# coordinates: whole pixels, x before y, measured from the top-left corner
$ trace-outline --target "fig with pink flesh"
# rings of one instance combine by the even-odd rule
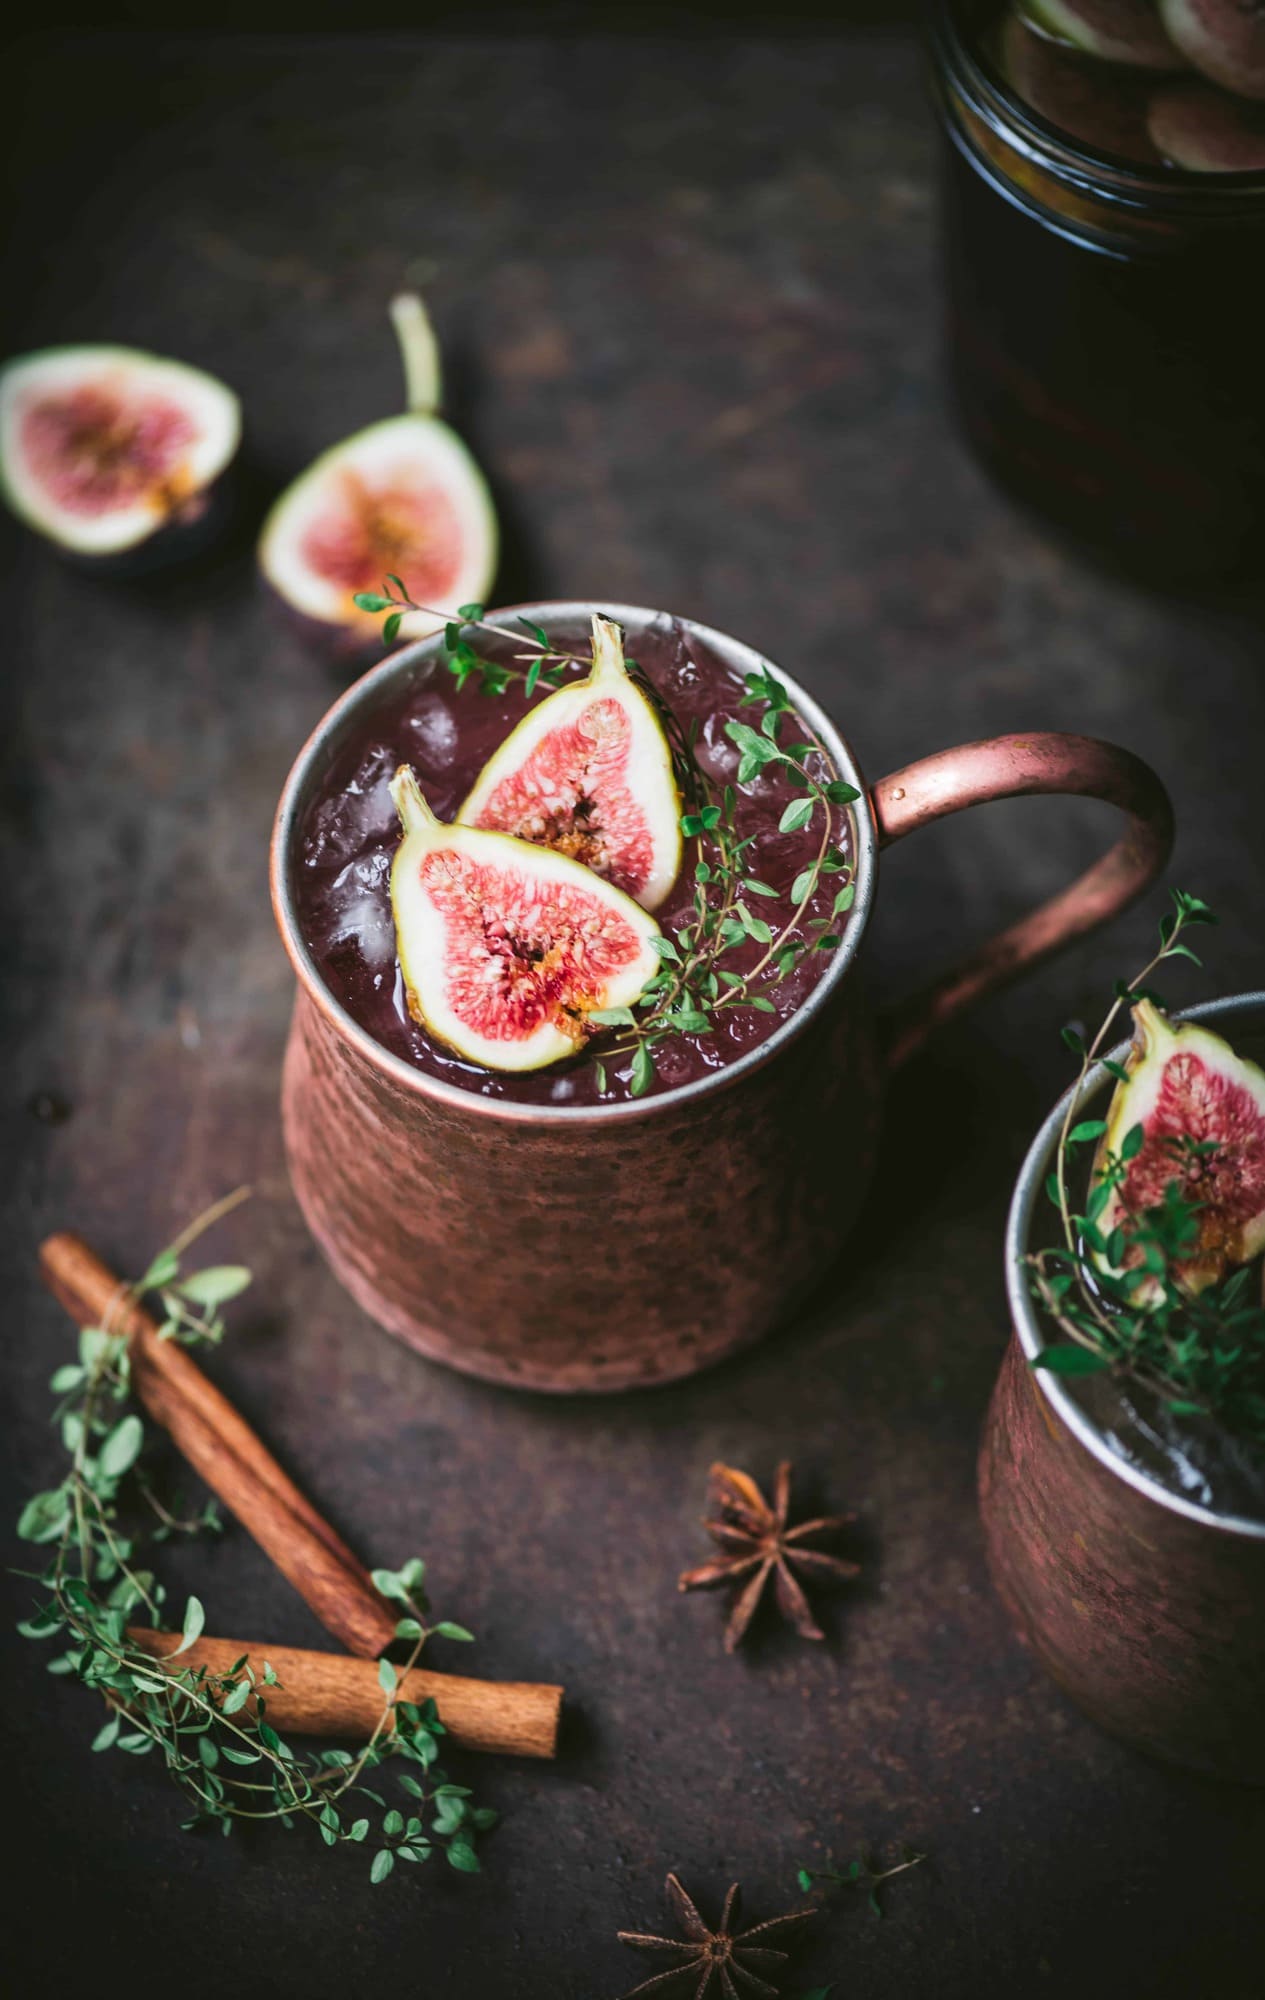
[[[1184,59],[1174,47],[1158,17],[1152,0],[1020,0],[1018,11],[1029,26],[1085,53],[1119,65],[1170,72],[1184,67]]]
[[[649,910],[658,907],[672,890],[681,862],[680,801],[669,746],[654,707],[626,668],[620,627],[609,619],[593,616],[593,668],[585,678],[557,690],[531,710],[488,761],[457,815],[462,824],[514,835],[580,861]]]
[[[1159,153],[1174,166],[1200,172],[1265,172],[1265,113],[1199,80],[1184,81],[1155,91],[1148,112],[1148,131]]]
[[[1174,44],[1197,70],[1235,95],[1265,99],[1265,0],[1159,0],[1159,13],[1164,26]]]
[[[1145,102],[1139,77],[1117,70],[1073,48],[1051,40],[1029,27],[1017,12],[1011,12],[1002,24],[998,45],[1000,67],[1005,80],[1024,103],[1053,126],[1097,152],[1150,164],[1158,158],[1146,131]]]
[[[115,570],[139,569],[189,551],[214,526],[224,478],[237,452],[242,428],[238,398],[215,378],[185,364],[129,348],[113,346],[65,346],[21,356],[0,369],[0,476],[12,512],[69,554]]]
[[[1099,1165],[1109,1153],[1119,1155],[1127,1133],[1140,1126],[1143,1141],[1098,1223],[1105,1236],[1120,1226],[1127,1242],[1131,1227],[1145,1211],[1162,1205],[1169,1184],[1177,1183],[1184,1201],[1197,1207],[1198,1239],[1175,1273],[1189,1290],[1198,1291],[1220,1279],[1228,1268],[1246,1263],[1265,1250],[1265,1071],[1239,1056],[1221,1037],[1196,1023],[1172,1024],[1150,1001],[1141,1001],[1133,1010],[1135,1041],[1126,1065],[1128,1080],[1117,1084],[1100,1144]],[[1125,1251],[1125,1268],[1138,1259]]]
[[[367,645],[376,642],[380,621],[354,604],[356,593],[380,591],[385,576],[399,577],[413,603],[430,609],[406,612],[398,629],[406,640],[429,636],[465,603],[486,598],[495,573],[498,537],[495,513],[485,480],[466,446],[436,413],[442,400],[438,346],[420,298],[408,293],[392,301],[391,311],[404,362],[408,412],[371,425],[324,453],[278,498],[265,523],[259,546],[259,563],[268,582],[301,616]]]
[[[535,1070],[576,1053],[592,1031],[588,1016],[599,1010],[633,1005],[659,966],[657,924],[638,904],[575,860],[501,833],[439,821],[431,811],[410,766],[400,766],[390,788],[405,832],[392,866],[391,894],[398,953],[411,1015],[429,1034],[468,1060],[495,1071]]]

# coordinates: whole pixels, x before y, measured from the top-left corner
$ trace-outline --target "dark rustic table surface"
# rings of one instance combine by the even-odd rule
[[[505,1816],[477,1880],[441,1867],[371,1890],[363,1856],[292,1838],[197,1839],[151,1763],[91,1755],[92,1699],[45,1676],[39,1649],[7,1637],[8,1951],[24,1994],[68,1994],[108,1961],[157,1993],[336,1996],[381,1992],[577,2000],[618,1993],[654,1968],[615,1944],[618,1927],[660,1928],[669,1865],[711,1903],[741,1876],[753,1918],[796,1901],[795,1866],[910,1842],[930,1858],[890,1887],[883,1922],[846,1897],[823,1919],[787,1985],[874,1997],[1258,1993],[1260,1803],[1151,1764],[1101,1736],[1040,1675],[1009,1631],[987,1580],[973,1496],[976,1434],[1006,1334],[1000,1239],[1009,1187],[1032,1130],[1067,1074],[1058,1034],[1146,952],[1161,896],[941,1039],[895,1088],[878,1188],[845,1265],[802,1320],[731,1366],[672,1390],[598,1402],[523,1399],[432,1368],[376,1330],[342,1294],[308,1240],[286,1184],[275,1101],[292,984],[266,903],[265,849],[274,802],[293,753],[342,682],[268,602],[245,539],[207,568],[121,588],[80,576],[6,522],[6,897],[5,1517],[57,1467],[46,1380],[73,1336],[34,1278],[40,1236],[71,1225],[127,1272],[213,1196],[246,1179],[257,1192],[212,1246],[258,1273],[214,1374],[357,1549],[375,1563],[426,1553],[438,1607],[477,1631],[476,1672],[567,1683],[566,1735],[555,1767],[467,1759],[463,1771]],[[1251,615],[1158,601],[1093,572],[988,487],[956,438],[938,379],[935,137],[911,40],[870,36],[754,42],[78,39],[20,49],[6,346],[112,337],[203,362],[243,392],[259,489],[274,489],[326,445],[399,401],[386,300],[405,281],[425,288],[450,352],[456,412],[499,486],[509,543],[499,593],[641,601],[728,626],[800,676],[837,718],[872,776],[921,752],[997,730],[1064,726],[1124,741],[1152,761],[1174,793],[1180,832],[1172,876],[1224,912],[1205,973],[1171,981],[1175,1001],[1265,983],[1261,632]],[[1111,831],[1109,811],[1048,801],[977,811],[892,856],[868,954],[872,986],[887,997],[1081,866]],[[766,1630],[741,1658],[721,1654],[718,1600],[676,1596],[676,1571],[705,1551],[697,1519],[714,1457],[767,1474],[793,1457],[806,1501],[855,1511],[863,1581],[823,1603],[826,1645]],[[319,1645],[315,1621],[242,1532],[170,1557],[172,1584],[204,1596],[213,1628]]]

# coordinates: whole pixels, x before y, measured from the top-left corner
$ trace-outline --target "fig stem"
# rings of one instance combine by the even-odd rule
[[[402,764],[398,768],[388,787],[406,835],[435,828],[440,823],[424,797],[414,770],[409,764]]]
[[[627,677],[622,631],[618,624],[595,613],[591,621],[593,657],[592,676],[593,680]]]
[[[442,380],[439,350],[434,331],[420,296],[415,293],[401,293],[391,300],[389,311],[399,344],[405,379],[406,407],[410,414],[433,416],[439,409],[442,398]]]

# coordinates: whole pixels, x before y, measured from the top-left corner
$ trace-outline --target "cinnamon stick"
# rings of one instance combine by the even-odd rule
[[[331,1654],[202,1635],[175,1666],[204,1665],[214,1674],[223,1674],[245,1653],[257,1674],[268,1661],[282,1684],[266,1691],[267,1719],[283,1732],[365,1741],[377,1725],[386,1699],[372,1663]],[[416,1704],[432,1697],[455,1743],[465,1748],[549,1759],[555,1755],[563,1688],[546,1684],[493,1683],[415,1668],[402,1676],[394,1698]],[[158,1659],[170,1655],[181,1642],[180,1634],[135,1627],[127,1634],[132,1643]]]
[[[393,1640],[396,1615],[377,1593],[366,1570],[285,1473],[255,1433],[177,1342],[160,1338],[155,1323],[88,1247],[70,1233],[50,1236],[39,1250],[44,1282],[80,1325],[105,1326],[128,1337],[134,1389],[154,1419],[168,1431],[177,1447],[305,1599],[326,1628],[355,1654],[374,1659]]]

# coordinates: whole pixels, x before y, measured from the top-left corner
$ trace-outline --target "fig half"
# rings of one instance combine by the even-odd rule
[[[510,834],[580,861],[650,911],[670,894],[681,864],[680,800],[669,746],[655,708],[627,670],[620,626],[596,614],[592,621],[593,667],[585,678],[560,689],[531,709],[484,767],[457,815],[462,824]]]
[[[420,297],[407,293],[393,300],[390,311],[400,345],[406,381],[408,414],[379,421],[323,453],[278,499],[266,520],[259,543],[259,561],[266,580],[303,617],[369,645],[377,639],[380,621],[354,604],[356,592],[379,591],[385,576],[399,577],[413,603],[434,608],[435,616],[419,610],[406,613],[399,628],[402,638],[418,640],[434,632],[465,603],[486,598],[497,567],[497,520],[487,484],[466,446],[436,413],[441,403],[441,375],[437,343]]]
[[[1148,112],[1148,131],[1160,154],[1175,166],[1198,172],[1240,172],[1265,171],[1265,116],[1260,107],[1232,97],[1202,80],[1188,80],[1155,91]]]
[[[588,1038],[592,1011],[633,1004],[659,965],[657,924],[638,904],[575,860],[500,833],[440,822],[427,805],[411,766],[402,765],[390,787],[405,832],[392,865],[391,896],[398,950],[411,1016],[432,1036],[468,1060],[495,1071],[538,1069],[575,1053]]]
[[[1158,158],[1146,130],[1142,79],[1085,54],[1082,50],[1034,29],[1020,12],[1011,10],[1002,23],[997,45],[999,63],[1004,80],[1034,112],[1062,131],[1096,151],[1150,164]]]
[[[1173,43],[1199,72],[1234,94],[1256,99],[1265,98],[1265,0],[1159,0],[1159,13],[1164,26]]]
[[[1265,1250],[1265,1071],[1241,1057],[1218,1035],[1193,1023],[1174,1025],[1149,1001],[1141,1001],[1133,1010],[1135,1041],[1126,1065],[1129,1080],[1117,1084],[1100,1144],[1099,1165],[1108,1153],[1119,1153],[1127,1133],[1141,1126],[1144,1140],[1098,1223],[1105,1236],[1119,1226],[1127,1239],[1141,1213],[1162,1204],[1168,1185],[1177,1183],[1186,1202],[1198,1205],[1198,1236],[1190,1254],[1175,1269],[1186,1288],[1197,1292]],[[1125,1268],[1138,1260],[1126,1253]]]
[[[242,430],[238,398],[214,377],[186,364],[122,346],[82,345],[47,349],[13,359],[0,372],[0,479],[8,505],[19,518],[69,553],[114,568],[138,567],[176,555],[191,546],[189,531],[210,525],[214,491],[236,455]]]

